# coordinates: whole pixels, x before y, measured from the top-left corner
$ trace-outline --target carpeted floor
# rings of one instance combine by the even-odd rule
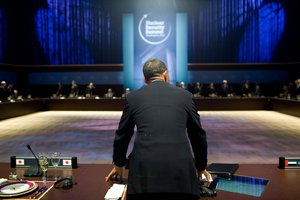
[[[46,112],[41,112],[15,118],[0,121],[0,162],[10,162],[10,156],[32,156],[25,144],[30,144],[32,148],[35,152],[46,152],[57,151],[61,152],[63,156],[77,156],[79,163],[111,163],[112,149],[112,144],[114,136],[114,131],[117,129],[119,120],[121,116],[121,112],[67,111],[50,111]],[[216,162],[255,163],[259,164],[270,163],[278,163],[278,156],[300,156],[300,118],[295,117],[271,111],[211,111],[209,112],[200,112],[201,120],[203,126],[207,133],[209,149],[209,163]]]

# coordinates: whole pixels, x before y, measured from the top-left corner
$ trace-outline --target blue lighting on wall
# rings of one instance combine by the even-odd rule
[[[253,16],[244,33],[243,39],[240,44],[239,48],[239,52],[238,61],[242,63],[245,62],[267,62],[271,61],[274,52],[279,42],[284,31],[285,19],[285,14],[281,4],[277,3],[270,3],[260,8],[257,15]]]
[[[188,43],[187,45],[188,37],[188,29],[187,20],[188,18],[186,13],[177,13],[176,16],[176,79],[178,82],[182,82],[182,81],[186,83],[188,82]]]
[[[242,84],[247,80],[248,80],[253,84],[257,82],[258,83],[264,83],[281,82],[285,82],[289,79],[289,75],[288,71],[282,70],[261,70],[257,71],[253,70],[237,70],[233,71],[227,70],[202,70],[200,71],[189,71],[189,82],[194,83],[199,82],[203,84],[207,84],[211,83],[222,84],[222,82],[225,78],[229,83],[229,84],[233,83],[238,84],[236,83]]]
[[[17,80],[17,76],[15,72],[5,71],[0,71],[0,81],[6,81],[7,85],[11,84],[15,84]]]
[[[2,52],[5,47],[5,43],[6,39],[5,37],[6,23],[4,13],[3,15],[3,11],[0,7],[0,64],[2,61]]]
[[[86,85],[91,82],[95,84],[122,84],[123,82],[123,72],[92,72],[94,73],[84,71],[84,72],[81,71],[80,73],[76,72],[32,72],[28,74],[28,81],[29,85],[37,85],[41,84],[46,85],[55,85],[59,82],[63,84],[71,84],[71,80],[76,80],[77,84]]]
[[[0,62],[14,64],[51,64],[55,65],[66,64],[104,64],[123,63],[122,14],[127,13],[132,13],[135,9],[140,10],[139,5],[146,9],[152,4],[160,8],[166,6],[168,12],[181,13],[187,13],[188,33],[188,63],[253,63],[286,62],[298,62],[299,40],[297,26],[298,13],[296,1],[270,0],[220,0],[200,1],[170,0],[166,1],[114,0],[33,0],[36,4],[27,4],[22,1],[0,0]],[[26,5],[24,9],[21,5]]]
[[[117,42],[120,41],[119,37],[113,32],[111,24],[111,13],[103,8],[101,2],[93,0],[76,0],[72,1],[52,0],[48,0],[48,8],[44,8],[39,10],[36,17],[36,24],[39,41],[44,50],[44,53],[49,56],[50,64],[83,64],[106,63],[114,63],[116,59],[113,53],[118,53],[114,50],[120,46]]]
[[[285,25],[285,15],[282,4],[271,2],[264,0],[212,0],[200,6],[197,10],[196,14],[191,14],[190,18],[189,39],[189,62],[198,62],[203,63],[208,62],[233,62],[240,63],[271,62],[274,51],[276,50],[283,34]]]
[[[135,88],[134,81],[134,17],[132,13],[128,13],[123,15],[123,62],[124,70],[123,68],[124,76],[124,88],[131,88],[131,89]]]

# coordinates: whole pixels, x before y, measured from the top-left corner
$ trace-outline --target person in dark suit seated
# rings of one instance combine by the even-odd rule
[[[298,99],[296,100],[300,100],[300,79],[297,79],[293,82],[295,83],[294,86],[291,86],[292,89],[290,91],[292,92],[290,92],[292,97]]]
[[[206,89],[206,93],[208,97],[217,97],[217,93],[215,88],[214,83],[210,83],[208,88]]]
[[[130,88],[126,88],[124,93],[122,94],[122,98],[125,98],[127,94],[128,95],[130,92]]]
[[[180,81],[180,86],[181,88],[186,89],[185,84],[186,83],[182,81],[181,83]]]
[[[300,79],[296,79],[298,80],[295,80],[296,94],[299,95],[300,95]]]
[[[261,89],[259,84],[257,83],[255,83],[254,96],[256,97],[260,97],[261,95]]]
[[[199,97],[203,96],[202,87],[202,85],[198,82],[197,81],[193,89],[193,93],[194,97]]]
[[[126,162],[126,155],[129,143],[133,135],[135,126],[138,127],[133,149],[130,155],[127,191],[127,200],[145,200],[149,199],[156,200],[167,199],[194,200],[199,199],[200,193],[198,185],[198,177],[203,175],[210,181],[211,176],[206,169],[207,161],[207,145],[206,134],[201,125],[200,118],[192,98],[192,94],[186,90],[170,85],[167,68],[163,62],[157,59],[151,59],[144,64],[143,71],[146,85],[141,88],[126,95],[125,105],[118,129],[116,132],[113,147],[113,160],[114,166],[112,170],[106,178],[107,183],[121,176]]]
[[[12,96],[14,94],[14,90],[16,89],[13,83],[12,83],[8,85],[7,88],[7,94],[8,96]]]
[[[283,84],[283,85],[280,90],[279,97],[283,98],[287,98],[290,97],[290,93],[288,92],[290,92],[288,84]]]
[[[90,82],[88,86],[87,84],[86,91],[86,97],[93,97],[95,89],[95,87],[93,83],[91,81],[91,84]]]
[[[72,98],[73,97],[77,97],[79,92],[78,87],[78,86],[75,80],[72,80],[71,90],[69,98],[70,96]]]
[[[54,97],[59,97],[63,96],[62,92],[63,86],[61,82],[58,82],[57,89],[55,94]]]
[[[231,87],[228,83],[227,80],[223,80],[223,84],[221,86],[220,91],[220,95],[223,97],[231,97],[233,96],[233,92]]]
[[[110,88],[106,91],[108,92],[104,94],[104,98],[114,98],[115,96],[115,95],[111,88]]]
[[[245,97],[251,97],[252,95],[252,88],[251,88],[249,80],[246,80],[244,84],[242,86],[242,96]]]
[[[6,101],[8,96],[8,90],[7,92],[6,82],[5,81],[1,81],[0,90],[0,102]]]

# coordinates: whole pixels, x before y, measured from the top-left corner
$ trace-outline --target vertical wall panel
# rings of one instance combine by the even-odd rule
[[[176,16],[176,80],[179,82],[183,81],[183,82],[187,83],[188,81],[188,65],[187,67],[188,61],[188,43],[187,45],[188,37],[188,31],[187,14],[185,13],[177,13]]]
[[[124,87],[133,89],[134,87],[134,73],[133,75],[134,69],[134,18],[133,14],[124,14],[123,17],[123,73],[124,79],[123,77],[124,83]]]

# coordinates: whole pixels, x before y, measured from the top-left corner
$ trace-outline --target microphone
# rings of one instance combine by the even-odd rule
[[[40,169],[40,166],[38,158],[36,156],[32,150],[29,144],[26,145],[27,147],[33,155],[34,156],[36,160],[37,166],[31,166],[25,171],[24,176],[35,177],[41,177],[43,173],[42,172]]]
[[[28,144],[26,145],[27,147],[31,152],[35,158],[37,162],[37,165],[40,166],[39,163],[38,159],[32,150],[30,145]]]

